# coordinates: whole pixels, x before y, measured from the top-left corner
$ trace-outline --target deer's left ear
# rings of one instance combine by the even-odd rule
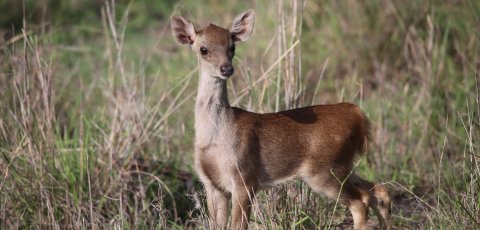
[[[191,45],[194,43],[196,35],[195,27],[194,26],[189,20],[184,18],[180,16],[172,16],[171,20],[171,24],[172,32],[177,42],[183,45]]]
[[[254,10],[250,9],[249,9],[237,16],[235,18],[229,27],[229,30],[232,36],[233,41],[246,41],[250,36],[253,30],[254,24],[255,14]]]

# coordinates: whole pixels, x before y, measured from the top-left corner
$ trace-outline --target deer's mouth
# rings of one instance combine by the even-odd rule
[[[229,79],[232,75],[227,76],[219,75],[221,76],[217,76],[222,80],[226,80]]]

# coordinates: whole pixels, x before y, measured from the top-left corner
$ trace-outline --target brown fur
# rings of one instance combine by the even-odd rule
[[[247,229],[251,206],[255,192],[262,188],[297,178],[301,179],[315,191],[334,199],[339,198],[339,202],[347,206],[352,212],[355,229],[365,229],[369,206],[373,208],[383,226],[388,228],[390,224],[390,198],[387,191],[384,187],[362,179],[352,171],[355,157],[365,152],[370,136],[368,119],[358,106],[348,103],[312,106],[273,113],[261,114],[254,113],[230,106],[228,101],[226,81],[232,73],[222,75],[220,69],[223,64],[231,65],[234,42],[247,40],[253,28],[254,11],[249,10],[235,18],[228,30],[211,24],[200,31],[192,32],[193,25],[187,20],[178,16],[172,17],[172,30],[179,43],[189,45],[196,52],[200,70],[199,86],[195,109],[195,163],[197,172],[205,188],[210,219],[210,228],[227,228],[228,199],[232,204],[232,229]],[[207,48],[208,54],[199,51]],[[191,45],[190,38],[195,39]]]
[[[255,175],[261,175],[264,181],[270,181],[285,177],[299,171],[301,166],[307,165],[307,169],[313,173],[331,169],[338,172],[343,178],[348,175],[353,165],[355,153],[363,153],[363,147],[367,139],[368,123],[360,109],[355,105],[347,103],[314,106],[267,114],[258,114],[249,112],[236,108],[232,108],[235,118],[234,122],[238,130],[238,135],[243,137],[241,142],[249,146],[259,146],[250,150],[249,158],[252,154],[259,154],[256,158],[249,159],[249,164],[255,165],[257,160],[265,166],[254,169],[259,170]]]

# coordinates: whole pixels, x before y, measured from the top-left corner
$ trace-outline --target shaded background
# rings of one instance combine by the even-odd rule
[[[397,228],[478,228],[480,223],[479,142],[480,135],[479,70],[480,2],[472,0],[448,1],[247,1],[139,1],[52,0],[32,1],[3,0],[0,4],[0,154],[0,228],[32,227],[49,228],[200,228],[206,221],[202,188],[193,171],[193,107],[197,83],[196,60],[190,49],[175,44],[170,31],[169,17],[179,13],[194,22],[198,28],[210,22],[226,27],[235,16],[249,7],[257,11],[255,30],[250,40],[238,45],[235,63],[236,72],[229,84],[230,101],[233,105],[256,112],[270,112],[314,104],[347,101],[359,104],[372,121],[375,139],[367,158],[359,159],[358,172],[369,179],[387,183],[393,198],[393,221]],[[352,228],[350,214],[342,207],[336,208],[335,202],[315,195],[301,183],[295,182],[260,193],[251,218],[251,227],[261,229],[294,228]],[[376,226],[376,219],[372,215],[369,225]]]

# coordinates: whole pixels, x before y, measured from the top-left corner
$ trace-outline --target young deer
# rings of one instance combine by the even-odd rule
[[[296,178],[300,178],[316,192],[326,194],[329,198],[337,199],[351,210],[355,229],[365,229],[369,206],[375,210],[382,225],[388,228],[390,224],[390,199],[386,189],[380,185],[376,185],[361,178],[352,171],[355,156],[364,152],[369,136],[369,122],[358,106],[348,103],[312,106],[273,113],[261,114],[254,113],[230,106],[227,95],[226,81],[234,72],[232,61],[235,51],[235,43],[247,40],[252,33],[255,15],[253,10],[247,10],[235,18],[228,29],[211,24],[198,31],[189,20],[179,16],[172,16],[171,21],[172,31],[178,43],[189,46],[197,55],[200,77],[195,109],[195,164],[196,170],[206,190],[208,210],[211,219],[210,229],[227,228],[227,216],[228,198],[232,203],[231,229],[247,229],[252,199],[259,189]]]

